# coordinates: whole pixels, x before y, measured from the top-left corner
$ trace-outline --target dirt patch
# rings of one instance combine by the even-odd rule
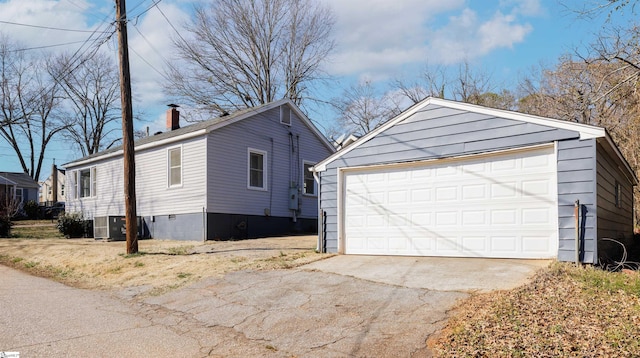
[[[136,291],[148,295],[159,294],[185,285],[207,277],[220,277],[226,273],[241,270],[268,270],[294,267],[331,256],[314,252],[317,236],[295,236],[235,241],[192,242],[165,240],[143,240],[139,242],[139,253],[134,255],[125,255],[125,243],[100,241],[90,239],[0,239],[0,263],[38,275],[48,277],[76,287],[95,289],[109,289],[142,288]]]

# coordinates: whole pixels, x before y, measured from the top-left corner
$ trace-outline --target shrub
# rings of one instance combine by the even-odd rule
[[[85,232],[87,228],[86,219],[85,221],[81,213],[71,213],[62,215],[58,219],[57,228],[65,237],[70,238],[81,238],[85,236]]]
[[[30,200],[24,204],[23,209],[27,218],[30,219],[36,219],[40,218],[41,210],[37,202],[33,200]]]
[[[10,219],[3,215],[0,215],[0,237],[5,238],[6,238],[10,237],[11,227],[12,223],[11,223]]]

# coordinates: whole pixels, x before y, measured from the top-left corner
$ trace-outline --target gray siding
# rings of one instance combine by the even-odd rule
[[[597,204],[598,208],[597,225],[597,235],[598,239],[607,238],[615,239],[627,244],[633,233],[633,186],[629,179],[621,172],[622,163],[618,163],[617,159],[610,153],[606,151],[604,146],[599,143],[597,145]],[[615,253],[605,252],[607,248],[616,247],[616,244],[606,243],[599,243],[598,252],[598,257],[610,257],[620,260],[622,256],[614,257]],[[616,194],[615,192],[616,182],[619,183],[621,190],[620,205],[616,207]]]
[[[414,161],[480,153],[550,142],[578,137],[578,133],[539,125],[436,106],[429,106],[424,110],[419,112],[379,134],[357,148],[327,165],[328,168],[356,166],[373,164]]]
[[[144,218],[151,235],[152,239],[178,240],[191,241],[203,241],[206,222],[206,216],[202,213],[193,213],[189,214],[164,215],[150,216]]]
[[[574,213],[575,201],[579,199],[583,216],[581,220],[582,238],[581,249],[583,262],[595,263],[597,259],[596,222],[597,212],[595,192],[596,188],[596,168],[595,164],[596,158],[596,139],[581,140],[576,139],[558,142],[558,208],[559,244],[558,261],[575,261],[575,218]]]
[[[326,217],[324,218],[325,222],[323,225],[325,232],[323,234],[326,240],[324,244],[326,248],[326,252],[338,252],[337,211],[337,199],[338,195],[337,188],[337,170],[333,168],[320,173],[320,202],[321,208],[325,213]]]
[[[562,167],[564,172],[559,180],[559,199],[561,203],[559,210],[561,225],[569,225],[566,219],[568,204],[573,215],[573,203],[577,197],[589,205],[591,235],[595,227],[593,220],[595,213],[594,207],[595,173],[591,171],[594,167],[595,155],[590,153],[585,160],[572,161],[582,155],[579,150],[573,151],[579,132],[554,128],[433,105],[431,105],[377,135],[341,157],[327,164],[327,170],[321,173],[321,209],[326,212],[326,246],[328,252],[336,252],[338,248],[337,215],[337,168],[346,167],[442,158],[481,153],[545,143],[560,141],[558,165]],[[568,248],[568,228],[560,231],[560,246],[563,256]],[[595,140],[580,142],[580,144],[589,146],[595,154]],[[591,176],[591,183],[579,180],[574,183],[576,178],[581,178],[585,173]],[[595,239],[586,246],[592,255],[595,250]],[[583,193],[585,184],[591,193]],[[581,187],[577,193],[574,184]]]
[[[205,141],[204,136],[186,139],[178,143],[174,143],[143,150],[137,150],[135,155],[136,165],[136,183],[137,215],[142,216],[165,215],[200,213],[205,205]],[[71,183],[74,171],[96,167],[96,196],[92,197],[78,198],[77,193],[67,196],[66,208],[68,212],[82,212],[85,218],[90,219],[106,216],[124,216],[125,208],[124,197],[123,160],[121,155],[114,157],[95,161],[94,163],[78,166],[68,167],[68,172],[72,174],[66,176],[66,185],[67,193],[75,188]],[[168,168],[167,149],[176,147],[182,148],[182,183],[180,187],[168,188]]]
[[[289,183],[294,182],[302,188],[302,161],[316,163],[333,153],[292,111],[291,116],[291,127],[280,123],[280,108],[275,108],[236,123],[211,132],[208,137],[207,149],[208,153],[207,172],[208,195],[207,202],[207,212],[214,213],[257,215],[264,216],[267,209],[271,216],[284,217],[292,217],[292,212],[289,208]],[[247,189],[248,147],[267,152],[267,191]],[[300,210],[296,217],[317,219],[317,197],[300,194]],[[291,139],[294,147],[292,151]]]

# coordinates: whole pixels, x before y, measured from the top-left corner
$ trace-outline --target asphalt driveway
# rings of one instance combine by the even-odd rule
[[[522,283],[538,268],[549,263],[544,261],[348,256],[336,256],[312,264],[288,270],[234,272],[223,277],[206,279],[186,288],[143,300],[132,298],[123,292],[110,293],[77,289],[25,274],[0,266],[0,351],[19,351],[25,356],[110,356],[115,355],[133,357],[166,355],[238,357],[251,356],[283,357],[300,356],[310,357],[387,356],[401,357],[430,355],[425,343],[428,337],[443,327],[449,309],[460,299],[468,297],[469,291],[509,288]],[[505,286],[511,277],[517,278]]]

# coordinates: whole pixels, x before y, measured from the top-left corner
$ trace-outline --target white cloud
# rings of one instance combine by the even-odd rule
[[[543,15],[547,12],[539,0],[500,0],[500,8],[511,8],[513,14],[516,14],[526,16],[539,16]]]
[[[477,13],[470,9],[465,9],[460,16],[451,17],[448,25],[434,32],[430,44],[430,58],[436,63],[452,64],[465,60],[469,60],[486,55],[492,51],[501,48],[512,48],[515,44],[523,42],[526,35],[532,31],[531,25],[517,23],[515,15],[505,15],[498,11],[488,20],[482,21],[478,18]]]
[[[337,51],[328,65],[329,72],[338,76],[366,74],[370,78],[384,79],[392,76],[405,67],[422,66],[426,63],[433,64],[452,64],[481,57],[501,48],[511,48],[518,43],[522,43],[533,28],[525,21],[524,17],[539,15],[543,10],[538,0],[501,0],[492,4],[496,9],[491,15],[482,17],[462,0],[450,1],[442,1],[398,0],[393,2],[381,0],[371,1],[360,0],[354,1],[326,0],[337,14],[336,32],[338,45]]]

